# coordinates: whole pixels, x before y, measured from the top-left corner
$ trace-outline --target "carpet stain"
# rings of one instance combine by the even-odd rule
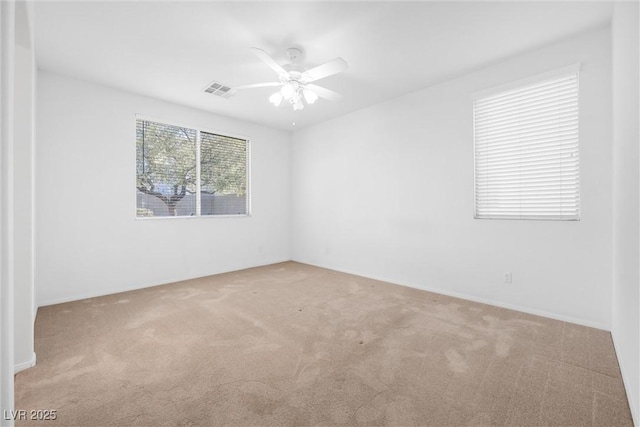
[[[496,339],[495,348],[495,352],[496,356],[503,358],[509,356],[510,350],[514,339],[510,336],[505,334],[500,334]]]
[[[448,366],[451,371],[457,373],[463,373],[468,371],[469,367],[464,357],[457,350],[450,348],[445,351],[445,355],[448,361]]]

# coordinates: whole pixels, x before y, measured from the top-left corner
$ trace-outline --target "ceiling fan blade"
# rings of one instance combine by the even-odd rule
[[[251,49],[255,55],[267,65],[275,71],[279,75],[284,77],[288,77],[287,71],[283,68],[270,56],[263,50],[258,48],[252,47]]]
[[[333,91],[313,84],[306,84],[305,87],[316,93],[320,97],[325,99],[334,101],[339,100],[343,97],[338,93]]]
[[[282,84],[278,82],[267,82],[265,83],[261,83],[245,85],[237,86],[233,87],[233,89],[248,89],[252,88],[271,87],[279,86]]]
[[[308,70],[302,74],[302,80],[306,82],[311,82],[336,74],[347,70],[348,68],[347,62],[343,58],[338,57],[330,61]]]

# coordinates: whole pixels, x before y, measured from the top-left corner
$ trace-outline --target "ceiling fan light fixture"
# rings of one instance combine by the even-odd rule
[[[305,100],[308,104],[312,104],[318,99],[318,95],[310,89],[304,88],[303,93]]]
[[[278,107],[280,104],[283,98],[282,94],[279,92],[275,92],[269,97],[269,101],[275,106]]]
[[[290,82],[292,81],[285,83],[282,87],[280,92],[285,99],[289,100],[293,99],[292,98],[295,94],[297,90],[297,83],[295,82]]]
[[[346,61],[339,57],[309,69],[297,64],[297,59],[301,58],[301,51],[296,48],[287,49],[287,53],[290,63],[282,66],[263,50],[253,47],[251,49],[255,55],[278,75],[278,81],[243,85],[230,88],[229,93],[233,94],[239,89],[245,89],[269,87],[281,87],[278,91],[269,96],[269,102],[278,107],[284,99],[290,104],[294,110],[302,110],[307,105],[314,104],[320,98],[331,100],[337,100],[341,98],[339,94],[323,87],[311,83],[345,71],[348,67]]]

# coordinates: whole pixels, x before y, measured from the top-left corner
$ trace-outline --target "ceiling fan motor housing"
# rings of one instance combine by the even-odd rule
[[[301,50],[296,48],[288,48],[286,52],[288,58],[291,64],[294,64],[298,58],[301,58],[302,54]]]

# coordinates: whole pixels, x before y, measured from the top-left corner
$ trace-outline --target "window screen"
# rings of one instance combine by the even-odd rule
[[[247,215],[249,211],[248,174],[248,140],[225,136],[193,129],[145,120],[136,119],[136,131],[137,217],[162,217],[232,215]]]
[[[475,218],[517,219],[578,220],[580,215],[580,196],[578,134],[578,70],[573,71],[475,100],[474,105],[475,183]]]

